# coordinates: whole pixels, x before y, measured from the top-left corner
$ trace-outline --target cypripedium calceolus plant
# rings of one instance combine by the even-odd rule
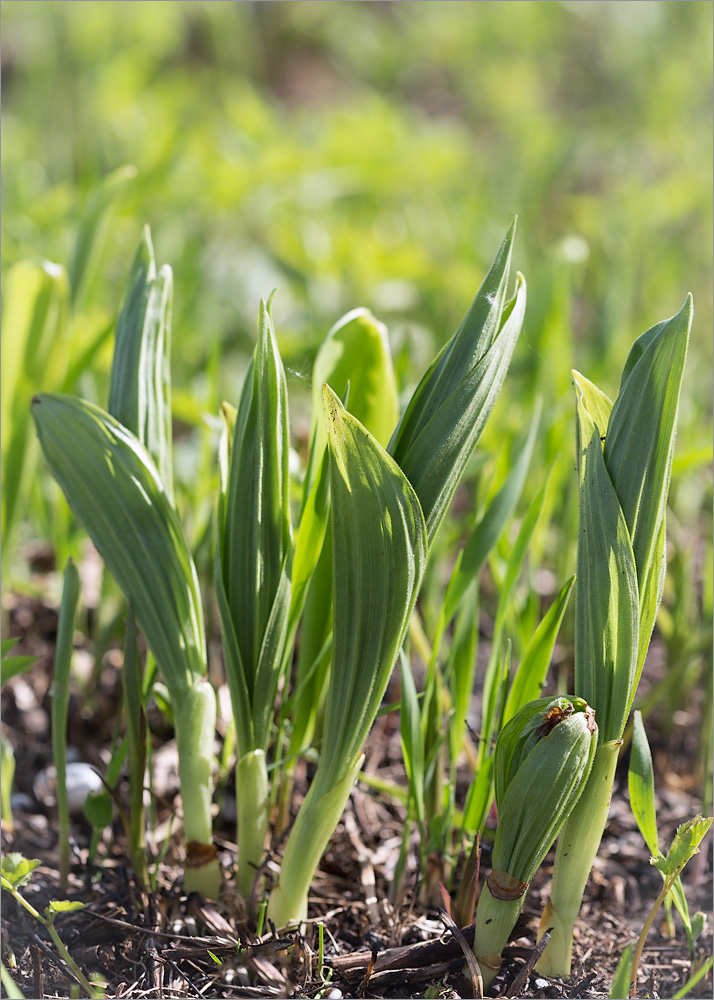
[[[537,966],[547,975],[569,975],[573,932],[588,877],[605,828],[620,745],[638,685],[663,590],[665,570],[665,512],[672,465],[679,398],[692,318],[692,300],[690,295],[679,313],[646,331],[631,347],[614,405],[591,381],[573,372],[576,394],[576,444],[580,486],[576,600],[574,691],[595,709],[600,736],[590,779],[558,839],[551,896],[542,916],[540,933],[552,927],[551,938]]]
[[[309,886],[362,765],[361,747],[377,713],[415,602],[429,549],[503,383],[524,316],[526,283],[518,274],[514,296],[507,300],[515,220],[462,324],[425,374],[386,448],[389,419],[396,419],[395,383],[383,328],[364,311],[349,315],[330,332],[316,362],[316,375],[344,393],[349,379],[349,413],[329,388],[321,389],[324,414],[316,418],[297,531],[293,533],[289,500],[287,388],[268,303],[261,303],[258,341],[236,410],[224,406],[226,428],[221,447],[215,578],[238,749],[239,885],[245,894],[252,888],[265,845],[268,816],[267,754],[275,734],[276,694],[292,663],[294,642],[320,558],[324,577],[311,599],[317,654],[299,681],[303,696],[321,665],[315,700],[323,709],[320,764],[288,839],[280,877],[269,902],[270,919],[282,926],[305,918]],[[141,728],[141,688],[131,624],[135,617],[168,687],[176,731],[187,850],[185,887],[214,897],[220,889],[220,870],[212,841],[211,813],[215,694],[206,677],[206,645],[197,573],[172,500],[168,345],[171,291],[170,271],[156,272],[147,232],[134,261],[118,323],[110,402],[111,413],[74,397],[45,393],[35,396],[33,414],[44,456],[67,501],[91,538],[128,601],[126,650],[134,667],[127,697],[127,738],[136,744]],[[141,785],[142,751],[136,745],[131,781]],[[313,718],[300,729],[301,739],[313,740]],[[364,335],[371,337],[372,351],[364,350]]]
[[[221,887],[220,867],[212,840],[211,800],[216,711],[215,692],[205,676],[207,667],[203,614],[195,566],[173,504],[171,461],[171,424],[168,353],[172,280],[170,269],[164,267],[157,275],[147,230],[133,262],[117,327],[109,406],[116,416],[73,396],[43,393],[33,398],[33,415],[44,457],[75,515],[85,528],[128,602],[127,644],[136,643],[135,636],[129,634],[134,616],[153,653],[169,692],[176,731],[187,849],[185,888],[215,898]],[[125,678],[128,738],[132,787],[133,860],[138,878],[145,879],[143,852],[143,753],[141,745],[141,679],[128,671]],[[137,664],[132,655],[124,661]]]
[[[592,766],[597,744],[597,727],[592,709],[581,698],[540,698],[524,706],[503,728],[495,745],[494,779],[498,821],[493,850],[493,866],[480,895],[476,915],[474,951],[480,967],[484,988],[488,988],[501,966],[501,952],[521,911],[530,882],[578,799]]]
[[[436,358],[415,391],[386,450],[341,405],[332,391],[324,389],[330,476],[333,616],[332,654],[326,694],[320,764],[288,838],[278,883],[271,894],[267,914],[278,927],[301,922],[307,916],[307,893],[320,858],[339,819],[362,763],[361,746],[377,714],[399,649],[404,639],[430,546],[445,515],[465,467],[497,398],[523,321],[526,293],[525,280],[518,274],[515,296],[506,300],[515,227],[513,223],[459,330]]]

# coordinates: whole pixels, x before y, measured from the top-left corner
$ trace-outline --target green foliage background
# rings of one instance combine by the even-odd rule
[[[521,3],[386,3],[24,2],[8,0],[2,4],[3,110],[2,120],[3,270],[25,255],[67,262],[83,197],[102,175],[128,161],[140,170],[112,224],[91,298],[93,308],[112,318],[143,221],[152,225],[158,259],[176,270],[174,379],[182,389],[198,382],[216,340],[237,357],[253,344],[258,299],[277,285],[276,320],[288,357],[315,346],[338,315],[361,303],[389,323],[397,344],[411,342],[415,366],[454,331],[513,213],[520,216],[516,263],[529,279],[529,309],[517,366],[530,376],[545,364],[566,384],[571,363],[606,383],[619,370],[633,336],[679,307],[688,289],[695,295],[699,349],[706,359],[711,324],[712,218],[712,4],[649,2]],[[709,406],[702,366],[690,365],[688,389]],[[222,393],[235,395],[234,368],[222,365]],[[695,421],[706,438],[706,420],[685,412],[685,425]]]
[[[173,371],[179,504],[195,507],[194,545],[209,522],[215,495],[215,432],[202,419],[225,399],[236,401],[255,335],[258,301],[277,286],[273,317],[289,380],[294,435],[307,436],[312,356],[327,330],[343,312],[363,304],[388,325],[402,393],[406,396],[434,354],[458,326],[514,214],[520,215],[514,263],[528,278],[527,320],[500,400],[481,443],[482,452],[499,457],[501,478],[540,392],[545,400],[542,442],[524,501],[536,494],[548,465],[559,458],[562,468],[552,482],[554,520],[574,539],[573,400],[569,369],[577,367],[613,397],[629,345],[641,332],[679,309],[688,290],[694,293],[695,325],[683,392],[674,481],[675,582],[690,588],[692,559],[710,551],[712,311],[712,4],[688,2],[274,2],[4,2],[2,6],[2,272],[27,256],[67,264],[86,199],[101,178],[126,162],[138,167],[136,179],[126,184],[91,267],[92,280],[72,321],[68,350],[76,356],[117,314],[125,278],[144,223],[151,225],[158,263],[174,268]],[[105,406],[112,346],[110,339],[74,389]],[[674,600],[672,635],[686,638],[687,620],[711,610],[711,571],[704,570],[704,606],[691,592],[680,618]],[[545,564],[554,564],[559,585],[574,568],[574,545],[539,544]]]

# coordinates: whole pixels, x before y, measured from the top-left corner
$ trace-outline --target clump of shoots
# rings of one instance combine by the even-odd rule
[[[551,894],[541,920],[539,934],[552,927],[551,939],[536,968],[548,976],[567,976],[570,972],[573,931],[585,887],[606,824],[620,744],[633,703],[662,594],[666,564],[665,541],[665,513],[673,457],[679,398],[692,318],[691,295],[677,315],[649,329],[632,346],[623,371],[619,392],[614,404],[591,382],[575,371],[577,460],[580,484],[575,637],[575,692],[595,708],[601,738],[589,781],[558,841]]]

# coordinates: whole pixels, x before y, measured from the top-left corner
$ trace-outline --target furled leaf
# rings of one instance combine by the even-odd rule
[[[578,456],[580,477],[579,538],[577,564],[575,660],[575,691],[595,709],[602,742],[620,739],[629,711],[632,690],[636,676],[639,612],[639,600],[636,569],[628,529],[616,494],[604,463],[600,431],[583,405],[579,389],[579,376],[574,372],[577,400]]]
[[[216,578],[229,684],[236,716],[240,756],[256,748],[267,749],[275,695],[283,661],[290,609],[291,569],[293,550],[290,512],[288,411],[286,382],[270,315],[270,302],[261,301],[258,341],[246,375],[236,418],[232,445],[223,449],[219,511],[219,534],[216,555]]]
[[[132,599],[137,621],[170,688],[186,689],[205,672],[206,655],[202,611],[196,571],[179,522],[150,455],[134,435],[103,410],[78,398],[53,394],[40,394],[33,400],[33,414],[43,453],[71,508],[82,523],[127,599]]]
[[[426,528],[419,501],[402,471],[364,427],[344,409],[336,395],[325,385],[324,396],[330,454],[330,472],[334,581],[334,622],[331,676],[327,696],[320,768],[323,787],[332,787],[353,767],[378,710],[399,649],[403,641],[422,578],[426,559]]]
[[[526,285],[522,275],[517,275],[515,295],[509,302],[505,302],[515,230],[514,220],[483,283],[458,331],[439,354],[417,387],[387,449],[400,466],[414,488],[423,508],[430,544],[445,516],[459,480],[490,414],[500,391],[523,320],[526,300]]]
[[[169,498],[173,497],[171,409],[170,390],[170,332],[173,279],[170,267],[164,266],[157,276],[153,249],[149,228],[145,227],[126,285],[123,304],[116,323],[114,356],[112,366],[108,411],[143,443],[155,462]]]

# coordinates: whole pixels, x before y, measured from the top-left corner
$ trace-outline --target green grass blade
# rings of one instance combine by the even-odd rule
[[[655,856],[659,854],[659,846],[656,817],[654,775],[651,754],[640,711],[634,711],[633,718],[632,746],[628,774],[628,786],[632,811],[651,855]]]
[[[526,299],[526,286],[522,275],[517,275],[515,296],[506,304],[505,299],[509,276],[515,227],[514,220],[483,283],[458,331],[440,353],[417,387],[387,449],[407,475],[422,505],[431,543],[446,513],[462,473],[492,410],[506,374],[523,319]]]
[[[575,661],[575,691],[595,709],[602,742],[621,739],[629,709],[637,662],[639,615],[639,600],[635,562],[627,526],[616,494],[604,463],[600,430],[587,412],[578,393],[577,416],[580,479],[579,538],[577,564]],[[579,389],[579,376],[574,372],[576,393]]]
[[[537,437],[540,420],[541,402],[539,398],[534,412],[527,437],[503,484],[489,504],[484,514],[464,546],[456,573],[452,577],[446,594],[444,618],[446,626],[450,622],[465,590],[481,569],[513,513],[522,493]]]
[[[157,470],[147,451],[127,429],[98,407],[76,398],[54,394],[41,394],[33,400],[33,414],[44,457],[78,519],[82,523],[127,599],[133,600],[137,620],[170,689],[183,690],[205,672],[206,656],[202,609],[194,564],[175,512],[166,495]]]
[[[399,649],[403,641],[422,577],[426,559],[426,529],[419,501],[402,471],[361,424],[344,409],[335,394],[325,385],[324,394],[330,452],[334,581],[334,623],[331,677],[327,695],[320,771],[325,788],[337,783],[353,767],[378,710]]]
[[[539,624],[526,649],[510,686],[503,719],[503,724],[514,716],[526,703],[533,701],[540,697],[542,687],[545,682],[553,650],[575,580],[574,575],[564,585]]]
[[[85,297],[95,271],[103,242],[105,238],[109,213],[114,203],[127,183],[136,177],[137,169],[132,165],[124,165],[106,176],[90,193],[81,214],[80,222],[72,252],[69,267],[72,307],[76,312]]]
[[[492,754],[484,758],[469,789],[464,810],[463,828],[468,834],[473,835],[483,828],[485,821],[493,796],[493,778],[494,756]]]
[[[632,744],[628,774],[628,786],[632,811],[651,855],[655,857],[659,855],[659,845],[656,816],[654,774],[651,754],[641,712],[637,710],[633,714],[633,723]],[[692,933],[692,923],[686,898],[680,878],[676,879],[671,891],[672,900],[682,919],[689,941]]]
[[[45,384],[49,372],[55,386],[60,380],[66,363],[64,337],[69,301],[69,287],[65,270],[49,262],[19,261],[8,273],[3,283],[1,358],[1,384],[2,516],[2,550],[6,552],[17,509],[31,483],[36,456],[36,446],[30,435],[30,404],[33,394]]]
[[[452,715],[449,721],[449,752],[454,780],[456,764],[463,745],[467,718],[473,693],[478,650],[479,630],[479,593],[476,581],[473,581],[464,594],[456,618],[453,635],[444,671],[444,676],[449,685],[453,709]]]
[[[157,466],[169,498],[173,499],[170,363],[170,333],[173,281],[171,269],[167,266],[157,275],[149,227],[145,228],[127,280],[122,307],[116,322],[114,355],[111,376],[108,410],[144,444]]]
[[[630,978],[635,941],[627,945],[618,962],[615,974],[613,978],[610,991],[608,995],[609,1000],[620,1000],[629,996]]]
[[[421,717],[417,693],[409,662],[402,650],[400,656],[402,686],[402,694],[400,719],[402,748],[411,797],[415,807],[420,833],[424,830],[425,811],[424,794],[424,748],[421,731]]]

